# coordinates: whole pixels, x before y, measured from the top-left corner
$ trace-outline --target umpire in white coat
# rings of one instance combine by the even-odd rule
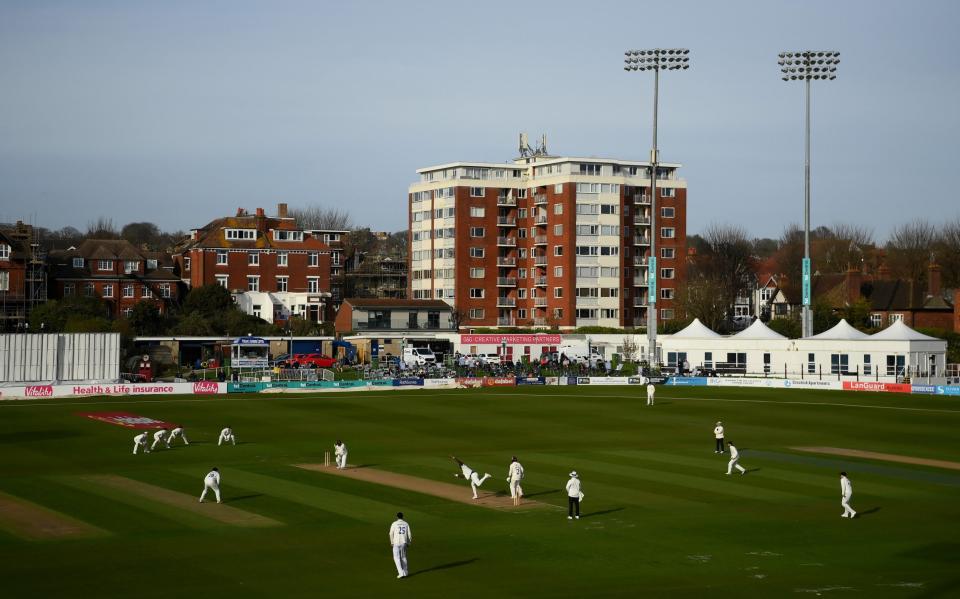
[[[583,497],[581,482],[576,471],[573,471],[569,474],[570,478],[566,485],[566,489],[568,496],[568,519],[580,519],[580,503]]]

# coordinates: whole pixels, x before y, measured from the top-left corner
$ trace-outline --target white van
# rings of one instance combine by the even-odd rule
[[[402,359],[407,366],[419,366],[432,365],[436,363],[436,357],[430,348],[404,347]]]
[[[594,349],[588,353],[586,345],[579,346],[571,345],[563,345],[557,348],[561,361],[564,356],[569,359],[571,363],[585,364],[594,367],[599,363],[604,362],[604,357]]]

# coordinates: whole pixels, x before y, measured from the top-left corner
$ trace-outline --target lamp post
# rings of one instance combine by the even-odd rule
[[[813,335],[813,321],[810,307],[811,303],[810,223],[810,116],[811,80],[831,80],[836,79],[837,64],[839,64],[839,51],[821,51],[806,50],[794,52],[780,52],[778,63],[781,68],[783,81],[805,81],[805,157],[804,180],[804,256],[802,264],[802,337],[809,337]]]
[[[650,238],[650,255],[647,263],[648,271],[647,334],[649,345],[649,353],[648,362],[651,369],[657,361],[656,354],[657,316],[656,312],[657,278],[656,244],[657,234],[657,206],[656,183],[658,164],[657,131],[659,75],[661,70],[685,70],[689,68],[689,49],[651,49],[649,50],[629,50],[625,52],[624,70],[629,72],[654,71],[653,127],[652,132],[652,149],[650,153],[650,199],[651,203]]]

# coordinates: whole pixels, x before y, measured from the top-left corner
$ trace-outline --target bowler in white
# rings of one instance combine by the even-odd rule
[[[453,456],[450,456],[459,466],[462,472],[454,474],[455,477],[460,478],[462,477],[470,482],[474,500],[478,498],[477,490],[487,479],[491,477],[490,473],[485,473],[483,477],[480,477],[477,472],[472,469],[459,459]]]
[[[728,445],[730,452],[730,459],[728,463],[728,468],[726,474],[729,475],[732,473],[732,469],[736,468],[742,476],[746,473],[746,469],[738,464],[739,456],[739,452],[733,442],[729,442]]]
[[[842,517],[847,518],[847,517],[852,518],[856,517],[856,511],[851,507],[849,503],[852,496],[852,484],[850,480],[847,476],[846,472],[840,472],[841,494],[841,503],[844,510]]]
[[[167,440],[167,446],[170,447],[170,445],[177,437],[181,438],[185,445],[189,445],[189,442],[185,434],[183,427],[178,426],[171,431],[169,436]]]
[[[217,504],[221,503],[220,486],[221,477],[218,468],[214,467],[204,478],[204,488],[198,502],[203,502],[209,490],[213,490]]]
[[[348,453],[347,446],[342,441],[338,439],[335,444],[335,453],[336,469],[345,469],[347,462],[347,457]]]
[[[147,444],[148,442],[148,432],[144,431],[136,435],[134,438],[133,454],[136,455],[141,447],[144,453],[149,453],[150,450]]]
[[[519,496],[522,497],[523,493],[522,487],[520,485],[521,480],[524,478],[524,469],[519,462],[517,457],[513,456],[512,461],[509,467],[508,472],[507,480],[510,486],[511,497],[515,498]]]
[[[234,445],[236,444],[235,440],[235,436],[231,427],[225,427],[221,432],[219,437],[218,446],[219,446],[226,442],[229,442]]]
[[[656,390],[655,386],[652,382],[648,382],[646,387],[647,397],[647,401],[646,405],[650,406],[654,405],[655,395]]]
[[[408,576],[407,548],[412,542],[412,533],[409,525],[403,518],[403,512],[396,513],[397,519],[391,525],[389,531],[389,537],[393,552],[393,557],[398,573],[397,579]]]

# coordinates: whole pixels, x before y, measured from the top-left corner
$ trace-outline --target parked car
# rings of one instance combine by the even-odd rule
[[[276,366],[282,368],[288,367],[290,361],[291,355],[287,353],[277,355],[273,360],[269,361],[272,366]]]
[[[338,362],[334,358],[318,353],[309,353],[307,354],[294,354],[289,363],[292,368],[331,368]]]

